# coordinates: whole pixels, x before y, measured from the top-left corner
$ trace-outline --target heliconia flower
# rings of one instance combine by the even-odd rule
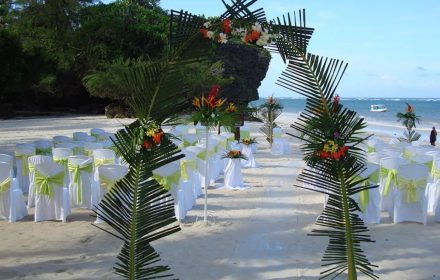
[[[208,35],[208,30],[203,28],[201,29],[200,30],[201,35],[202,33],[203,38],[209,39],[207,38],[209,38]]]
[[[226,110],[228,112],[236,112],[237,110],[237,108],[234,103],[230,102]]]
[[[214,107],[219,107],[224,106],[222,105],[226,102],[226,98],[223,98],[216,100]]]
[[[228,18],[224,20],[223,19],[222,25],[223,23],[223,33],[227,34],[231,33],[232,29],[231,27],[232,23],[232,21]]]
[[[144,140],[143,148],[144,147],[146,149],[151,149],[152,147],[152,143],[148,142],[150,141]]]
[[[193,100],[192,104],[196,107],[199,108],[201,107],[200,99],[197,97],[196,96]]]
[[[211,104],[208,99],[203,96],[202,97],[201,102],[201,106],[204,106],[211,107]]]
[[[405,103],[407,104],[407,109],[406,109],[408,113],[412,113],[414,109],[409,103]]]
[[[155,135],[154,134],[153,141],[156,144],[160,144],[163,136],[164,134],[163,130],[162,132],[161,130],[160,132]]]
[[[211,89],[208,96],[208,99],[211,99],[216,97],[220,89],[220,85],[216,84],[214,84]]]
[[[228,42],[227,37],[228,36],[224,33],[220,33],[219,35],[218,42],[224,44]]]

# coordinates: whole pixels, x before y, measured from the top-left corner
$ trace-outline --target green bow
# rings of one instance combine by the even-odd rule
[[[431,172],[431,176],[435,179],[440,179],[440,169],[437,168],[435,164],[433,164],[433,167]]]
[[[397,184],[397,170],[395,169],[389,169],[382,167],[381,167],[380,171],[381,177],[387,177],[383,191],[383,196],[387,196],[389,194],[391,182],[395,185]]]
[[[28,169],[30,173],[34,173],[35,171],[35,165],[33,164],[28,164]]]
[[[179,171],[175,173],[170,175],[170,176],[163,177],[156,174],[152,174],[154,175],[152,176],[165,190],[169,190],[171,189],[173,184],[178,185],[180,179],[181,173],[180,175],[180,171]]]
[[[0,182],[0,194],[2,194],[9,190],[9,189],[11,185],[11,178],[9,177],[7,177],[4,181]]]
[[[65,167],[67,167],[68,162],[68,158],[61,158],[55,157],[54,156],[53,161],[56,163],[61,165]]]
[[[193,170],[197,169],[196,168],[196,161],[195,159],[187,160],[186,159],[182,159],[180,162],[180,164],[181,176],[184,181],[187,181],[189,176],[188,175],[188,169]]]
[[[81,173],[79,172],[83,171],[87,173],[92,173],[93,171],[93,163],[91,162],[87,164],[82,166],[78,164],[73,164],[69,162],[68,165],[68,169],[73,175],[73,182],[78,185],[77,186],[77,203],[80,204],[82,203],[82,193],[81,176],[80,178]]]
[[[202,151],[204,152],[199,152],[201,153],[197,154],[197,157],[203,160],[206,160],[206,154],[207,156],[206,151]]]
[[[36,155],[51,155],[52,153],[52,147],[47,147],[49,148],[36,148]]]
[[[61,186],[63,186],[64,182],[64,178],[65,174],[64,171],[61,172],[51,176],[45,176],[39,172],[37,170],[35,173],[35,189],[34,189],[36,194],[45,195],[51,198],[55,197],[54,196],[54,189],[56,185]]]
[[[397,180],[398,182],[397,187],[405,191],[405,195],[407,203],[414,203],[418,201],[419,201],[418,193],[417,192],[417,188],[425,188],[427,184],[427,179],[423,178],[418,180],[414,180],[408,179],[398,176]]]
[[[408,159],[406,160],[410,160],[413,154],[409,151],[407,150],[406,149],[403,153],[403,158]]]
[[[34,154],[30,155],[18,152],[15,152],[15,156],[17,160],[21,160],[22,170],[22,176],[26,176],[30,173],[29,172],[28,158]]]
[[[100,186],[104,188],[107,188],[109,192],[114,186],[115,186],[118,181],[119,180],[112,180],[100,174],[99,176],[100,182]]]
[[[110,158],[105,158],[101,159],[95,159],[94,162],[95,167],[98,167],[104,165],[110,164],[114,164],[114,159]]]
[[[376,152],[375,148],[371,146],[368,146],[367,150],[368,148],[367,152],[370,153]]]

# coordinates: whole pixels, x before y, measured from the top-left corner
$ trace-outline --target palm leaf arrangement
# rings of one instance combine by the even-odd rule
[[[275,120],[278,118],[282,111],[283,107],[281,103],[272,96],[271,95],[264,103],[259,106],[259,113],[265,124],[259,129],[266,135],[266,139],[269,143],[271,149],[273,141],[273,129],[277,127]]]
[[[312,235],[329,236],[330,242],[323,259],[324,265],[328,267],[322,274],[322,278],[335,277],[347,271],[349,280],[357,279],[357,271],[362,272],[373,279],[377,279],[372,270],[373,266],[364,255],[360,246],[361,242],[372,242],[367,234],[368,230],[356,212],[361,210],[351,196],[359,192],[376,186],[360,186],[357,177],[364,169],[364,154],[358,146],[364,139],[361,130],[366,126],[364,121],[353,112],[342,107],[335,93],[347,65],[339,60],[324,58],[307,52],[307,47],[314,29],[306,27],[305,11],[300,11],[297,18],[295,13],[292,19],[289,15],[268,23],[263,9],[250,8],[258,0],[233,0],[231,5],[224,3],[227,11],[218,19],[223,29],[232,32],[232,26],[234,22],[249,28],[244,31],[243,42],[254,47],[265,45],[269,50],[279,53],[288,65],[277,84],[304,95],[307,99],[305,111],[292,127],[302,133],[299,137],[303,142],[304,159],[308,167],[299,175],[298,180],[329,196],[327,205],[317,222],[318,227]],[[203,30],[206,19],[183,12],[171,11],[170,28],[170,55],[165,59],[133,67],[123,74],[123,88],[129,89],[128,102],[139,119],[118,133],[113,143],[130,167],[127,176],[108,192],[96,210],[96,214],[111,227],[112,231],[102,228],[122,241],[123,245],[114,271],[125,279],[151,279],[171,277],[168,266],[157,264],[160,259],[151,242],[180,230],[175,221],[172,199],[167,191],[153,177],[153,170],[184,157],[171,140],[172,136],[163,132],[161,126],[172,122],[175,115],[188,105],[187,100],[180,98],[189,95],[180,70],[197,61],[202,61],[209,56],[213,41],[206,39],[207,31]],[[224,33],[216,43],[227,43]],[[276,36],[267,38],[269,33]]]
[[[418,141],[420,138],[422,136],[413,129],[416,128],[416,122],[419,123],[420,121],[420,117],[415,114],[413,106],[412,107],[409,103],[405,103],[407,104],[405,112],[398,112],[396,115],[398,119],[397,121],[402,121],[402,123],[405,127],[407,131],[404,131],[404,137],[400,137],[398,138],[400,142],[406,142],[410,143],[414,141]]]
[[[323,265],[328,268],[321,273],[321,278],[335,277],[347,271],[349,280],[357,279],[357,272],[363,273],[373,279],[378,279],[372,269],[373,265],[365,257],[361,247],[361,242],[373,242],[367,234],[368,230],[357,214],[360,209],[351,196],[363,190],[378,186],[359,186],[360,180],[356,179],[365,168],[364,152],[357,146],[367,138],[361,132],[366,126],[364,120],[358,117],[355,112],[343,108],[337,95],[336,90],[347,66],[343,61],[325,58],[307,52],[310,29],[305,26],[305,11],[300,11],[298,19],[294,17],[293,24],[289,15],[285,17],[282,25],[280,19],[273,23],[272,30],[279,30],[281,35],[275,44],[282,57],[288,64],[287,68],[283,73],[277,84],[307,97],[305,110],[291,127],[300,132],[301,136],[290,135],[299,138],[303,143],[301,147],[304,153],[304,160],[307,166],[298,177],[298,181],[306,184],[308,189],[329,195],[326,207],[316,222],[319,228],[314,230],[312,235],[329,237],[329,243],[323,258]]]

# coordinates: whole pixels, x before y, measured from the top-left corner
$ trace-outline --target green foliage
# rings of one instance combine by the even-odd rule
[[[403,142],[407,142],[410,143],[414,141],[418,141],[420,139],[421,135],[413,130],[413,128],[416,128],[416,122],[418,123],[420,122],[420,118],[414,113],[414,109],[410,104],[406,103],[407,105],[406,112],[398,112],[396,115],[398,119],[397,121],[402,121],[402,123],[405,127],[407,131],[404,131],[404,137],[398,137],[399,141]]]
[[[306,108],[295,123],[290,126],[300,132],[301,136],[291,135],[303,141],[301,148],[304,153],[304,160],[308,166],[298,177],[298,181],[313,186],[310,190],[328,194],[329,198],[328,203],[316,223],[320,228],[313,231],[312,235],[329,237],[329,244],[323,258],[324,265],[328,268],[321,273],[321,278],[331,277],[333,279],[346,271],[349,280],[357,280],[357,273],[361,272],[373,279],[377,279],[372,270],[373,266],[364,255],[361,246],[361,242],[373,242],[366,233],[368,230],[357,214],[360,209],[351,196],[357,193],[378,186],[360,186],[361,180],[354,179],[365,169],[365,155],[359,146],[365,139],[362,134],[362,130],[367,126],[364,120],[358,117],[355,112],[344,108],[339,103],[339,99],[335,93],[347,65],[341,61],[334,59],[330,59],[307,53],[307,45],[313,30],[305,26],[305,11],[299,11],[300,18],[291,21],[290,16],[284,17],[284,24],[279,19],[272,26],[273,30],[277,30],[280,34],[275,45],[284,60],[288,62],[288,66],[277,83],[306,97]]]

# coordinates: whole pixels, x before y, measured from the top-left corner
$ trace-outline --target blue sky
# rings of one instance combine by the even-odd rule
[[[346,61],[350,64],[341,82],[338,92],[343,97],[422,97],[440,98],[440,1],[436,0],[415,1],[411,0],[376,0],[364,1],[342,0],[260,0],[253,7],[258,8],[263,7],[269,19],[304,8],[306,9],[307,25],[316,29],[309,46],[309,52]],[[186,10],[192,13],[210,16],[220,15],[225,9],[220,0],[161,0],[161,6],[165,9]],[[282,60],[274,53],[269,71],[259,91],[261,97],[273,94],[279,97],[298,97],[300,96],[274,84],[284,67]]]

